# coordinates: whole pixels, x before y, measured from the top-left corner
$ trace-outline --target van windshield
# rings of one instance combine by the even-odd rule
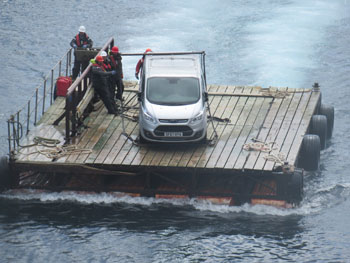
[[[189,77],[154,77],[148,79],[147,86],[146,94],[148,101],[154,104],[165,105],[183,105],[194,104],[199,100],[200,96],[200,90],[199,81],[197,78]]]

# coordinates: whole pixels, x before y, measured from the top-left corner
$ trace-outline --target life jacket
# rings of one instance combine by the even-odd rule
[[[76,36],[77,47],[82,47],[83,45],[87,45],[88,43],[88,36],[85,32],[85,40],[82,41],[84,43],[81,43],[80,34],[79,36],[79,32]]]
[[[113,55],[111,56],[110,57],[111,61],[115,69],[119,68],[118,67],[118,62],[115,60]]]
[[[103,62],[103,66],[105,70],[106,71],[110,71],[112,69],[110,64],[108,63]]]
[[[105,64],[101,65],[97,64],[99,63],[95,63],[91,65],[94,67],[97,67],[101,69],[105,72],[106,70],[103,65]]]
[[[138,62],[136,66],[135,73],[139,74],[139,72],[141,68],[144,61],[144,55]]]

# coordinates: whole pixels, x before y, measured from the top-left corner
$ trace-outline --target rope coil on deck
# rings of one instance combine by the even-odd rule
[[[284,98],[292,94],[292,93],[296,93],[311,92],[311,89],[307,89],[302,91],[294,90],[282,90],[274,89],[271,87],[267,88],[262,88],[261,90],[261,94],[265,96],[277,98]]]
[[[74,145],[60,145],[61,141],[56,139],[51,139],[38,136],[37,136],[33,138],[33,144],[23,145],[18,145],[21,149],[17,152],[24,155],[41,154],[50,159],[56,160],[64,156],[65,156],[73,154],[81,154],[85,153],[88,154],[92,152],[92,150],[88,149],[80,149],[78,148]],[[26,148],[30,148],[31,147],[35,147],[35,152],[25,153],[21,150]],[[40,149],[37,147],[46,147],[50,149]]]
[[[278,150],[278,146],[273,147],[274,144],[275,146],[275,142],[270,142],[266,143],[262,141],[257,140],[256,138],[252,138],[253,142],[251,143],[247,143],[243,145],[243,149],[247,151],[258,151],[267,153],[269,154],[263,157],[266,161],[271,161],[277,163],[281,165],[285,165],[286,163],[286,159],[285,154],[276,150]]]

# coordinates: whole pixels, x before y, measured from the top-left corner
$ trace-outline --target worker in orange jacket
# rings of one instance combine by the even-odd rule
[[[115,92],[115,87],[117,86],[116,100],[117,99],[121,101],[123,99],[122,96],[124,90],[123,79],[122,59],[122,58],[119,52],[119,48],[117,46],[113,46],[110,53],[110,62],[112,66],[113,70],[117,71],[116,72],[116,73],[113,77],[113,84],[114,90]]]
[[[84,26],[80,26],[79,29],[79,33],[74,37],[70,43],[71,47],[75,48],[74,49],[75,60],[74,62],[72,79],[75,80],[81,71],[82,72],[85,70],[89,63],[89,61],[79,61],[76,57],[76,49],[79,48],[90,48],[93,46],[93,42],[86,33],[86,29]]]
[[[107,71],[105,68],[104,64],[104,60],[102,56],[98,55],[95,61],[92,65],[92,85],[94,89],[100,97],[102,100],[107,109],[109,114],[117,114],[117,110],[118,110],[114,100],[114,93],[113,95],[111,94],[109,88],[110,82],[109,80],[111,76],[116,74],[116,71],[112,70],[113,71]]]
[[[145,56],[144,54],[143,56],[138,62],[136,66],[135,73],[135,74],[136,79],[139,79],[139,76],[138,76],[141,69],[142,68]],[[153,51],[149,48],[147,48],[144,53],[145,54],[149,52],[151,52]]]

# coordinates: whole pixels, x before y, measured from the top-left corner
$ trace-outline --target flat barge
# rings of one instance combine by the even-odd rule
[[[19,116],[22,112],[15,114],[8,120],[9,140],[9,161],[6,169],[8,176],[2,180],[4,188],[48,189],[54,191],[72,190],[83,191],[116,192],[136,196],[143,196],[161,198],[198,198],[231,205],[240,205],[244,203],[273,205],[287,207],[299,204],[302,199],[304,170],[318,170],[320,151],[325,148],[333,130],[334,108],[321,104],[321,92],[317,84],[307,89],[249,87],[245,86],[207,85],[210,114],[208,120],[207,143],[139,143],[137,82],[125,82],[123,112],[118,116],[108,114],[103,104],[94,101],[94,94],[90,80],[91,64],[70,87],[65,97],[58,97],[53,101],[53,83],[50,90],[46,87],[42,97],[49,96],[50,105],[42,107],[42,116],[36,120],[26,118],[27,128]],[[107,50],[114,46],[111,38],[102,49]],[[66,73],[70,65],[70,50],[66,56]],[[29,108],[24,115],[31,116]],[[58,75],[61,75],[61,63]],[[54,80],[54,72],[50,75]]]

